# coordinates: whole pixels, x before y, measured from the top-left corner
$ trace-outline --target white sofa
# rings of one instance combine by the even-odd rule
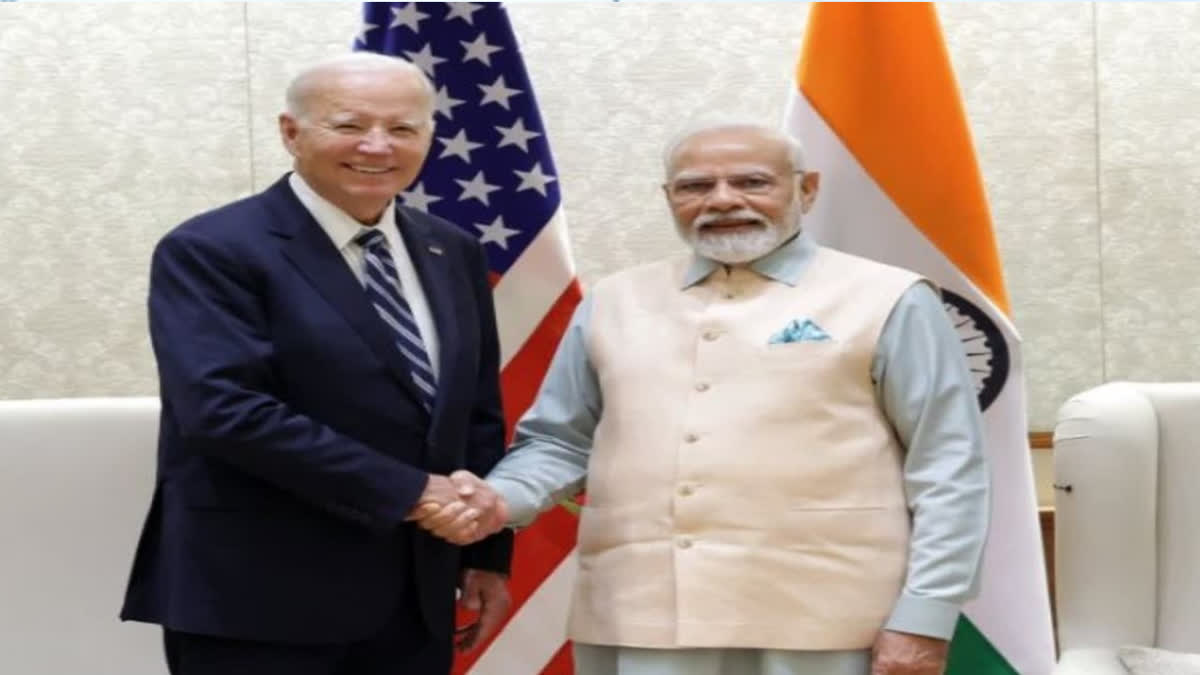
[[[1056,502],[1055,545],[1058,637],[1061,654],[1056,675],[1127,675],[1117,653],[1118,646],[1137,645],[1182,652],[1200,653],[1200,383],[1141,384],[1120,382],[1098,386],[1072,398],[1061,407],[1054,435]]]
[[[160,631],[154,626],[120,622],[117,617],[135,546],[153,489],[158,403],[154,397],[18,401],[0,401],[0,627],[0,673],[7,675],[163,675],[166,671],[162,656]]]

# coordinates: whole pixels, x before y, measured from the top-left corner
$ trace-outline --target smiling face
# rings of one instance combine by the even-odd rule
[[[361,222],[374,223],[391,199],[411,184],[419,172],[429,150],[432,137],[432,100],[419,74],[402,65],[340,64],[309,73],[300,93],[297,108],[280,115],[279,122],[284,144],[294,159],[294,169],[317,193]]]
[[[787,143],[777,136],[752,127],[725,127],[701,131],[687,138],[674,149],[668,164],[668,175],[664,190],[681,236],[702,256],[728,264],[746,263],[768,254],[798,231],[802,214],[811,202],[805,180],[798,180]],[[811,187],[814,194],[816,173]]]

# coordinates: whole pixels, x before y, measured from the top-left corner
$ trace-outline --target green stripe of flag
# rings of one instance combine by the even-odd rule
[[[995,648],[970,620],[963,616],[959,621],[951,643],[946,675],[1020,675]]]

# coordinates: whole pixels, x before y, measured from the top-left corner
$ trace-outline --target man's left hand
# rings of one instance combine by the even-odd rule
[[[894,631],[882,630],[877,637],[872,650],[872,660],[871,675],[943,675],[948,653],[948,642],[942,639]]]
[[[468,651],[485,642],[497,629],[509,610],[511,600],[505,575],[495,572],[476,569],[469,569],[464,572],[461,591],[460,606],[469,611],[480,613],[477,619],[474,623],[456,630],[455,641],[456,648],[461,651]]]

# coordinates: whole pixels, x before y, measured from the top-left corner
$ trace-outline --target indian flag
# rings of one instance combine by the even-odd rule
[[[1054,646],[1027,437],[1026,413],[1019,337],[1013,326],[987,204],[964,113],[934,7],[927,3],[816,3],[810,14],[785,121],[786,128],[804,143],[807,167],[822,173],[820,196],[805,222],[806,229],[824,245],[919,272],[942,286],[946,309],[957,327],[974,376],[985,423],[987,448],[994,482],[991,530],[984,556],[980,595],[966,607],[952,643],[949,675],[1047,675],[1053,668]]]

